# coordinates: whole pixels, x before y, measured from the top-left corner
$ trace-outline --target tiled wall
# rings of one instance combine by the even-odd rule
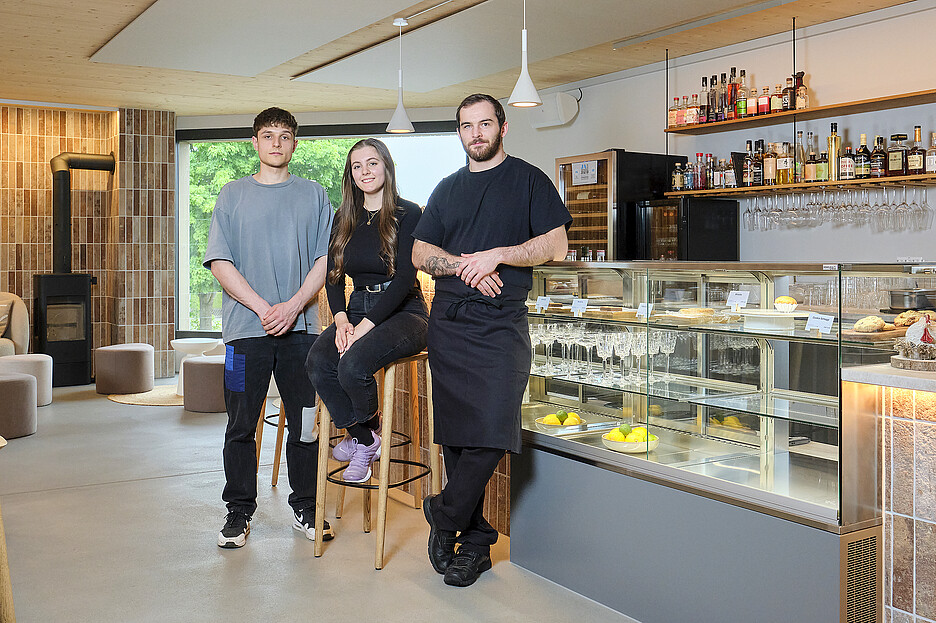
[[[884,477],[883,481],[884,547],[884,591],[885,621],[889,623],[930,623],[936,620],[936,394],[928,392],[883,388]]]
[[[156,376],[172,375],[170,341],[174,324],[174,151],[173,147],[174,115],[163,111],[128,110],[92,112],[0,105],[0,291],[11,291],[22,297],[33,314],[33,274],[51,272],[52,190],[50,159],[61,152],[116,153],[117,173],[72,169],[72,270],[97,276],[98,282],[92,293],[92,315],[95,347],[125,341],[146,341],[156,348]]]
[[[157,378],[174,375],[174,357],[170,342],[174,335],[175,313],[175,233],[174,229],[175,191],[174,112],[120,108],[119,115],[118,187],[111,214],[108,254],[113,258],[107,277],[106,289],[108,300],[114,310],[114,321],[111,327],[111,343],[142,342],[154,345]]]

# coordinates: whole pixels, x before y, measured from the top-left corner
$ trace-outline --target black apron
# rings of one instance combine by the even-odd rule
[[[449,446],[498,448],[519,454],[521,445],[521,403],[529,377],[532,352],[528,329],[525,301],[491,299],[478,293],[461,297],[437,291],[430,313],[428,334],[429,362],[431,369],[436,443]]]

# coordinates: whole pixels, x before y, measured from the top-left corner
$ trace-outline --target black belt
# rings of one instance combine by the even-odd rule
[[[388,281],[378,284],[362,286],[355,286],[354,289],[356,291],[365,291],[369,292],[374,293],[382,292],[387,290],[392,282],[392,280],[388,280]]]
[[[456,318],[459,309],[470,302],[477,302],[499,309],[506,307],[511,308],[516,308],[525,307],[525,301],[503,300],[494,298],[484,295],[479,292],[475,292],[466,296],[455,299],[448,307],[445,312],[446,316],[450,321]]]

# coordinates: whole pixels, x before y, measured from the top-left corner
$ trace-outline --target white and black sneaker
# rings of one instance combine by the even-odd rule
[[[302,511],[294,512],[294,517],[293,528],[298,531],[303,532],[309,540],[315,540],[315,517],[313,508],[309,508]],[[322,541],[328,541],[334,539],[334,532],[327,521],[328,520],[324,520]]]
[[[218,536],[218,546],[224,548],[239,548],[245,545],[247,536],[250,531],[250,517],[240,511],[232,510],[227,514],[224,526]]]

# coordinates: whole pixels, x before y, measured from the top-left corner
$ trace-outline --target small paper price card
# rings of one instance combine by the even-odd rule
[[[729,292],[727,299],[727,305],[734,310],[745,307],[748,301],[750,293],[749,291],[741,291],[733,290]]]
[[[574,317],[581,317],[587,306],[588,300],[579,298],[574,298],[571,307]]]
[[[830,333],[836,316],[815,313],[811,312],[808,317],[806,327],[806,331],[815,330],[821,333]]]
[[[636,314],[637,317],[641,317],[647,318],[652,312],[653,304],[643,303],[639,303]]]
[[[538,296],[536,302],[535,308],[538,313],[544,313],[548,307],[550,303],[550,297],[546,296]]]

